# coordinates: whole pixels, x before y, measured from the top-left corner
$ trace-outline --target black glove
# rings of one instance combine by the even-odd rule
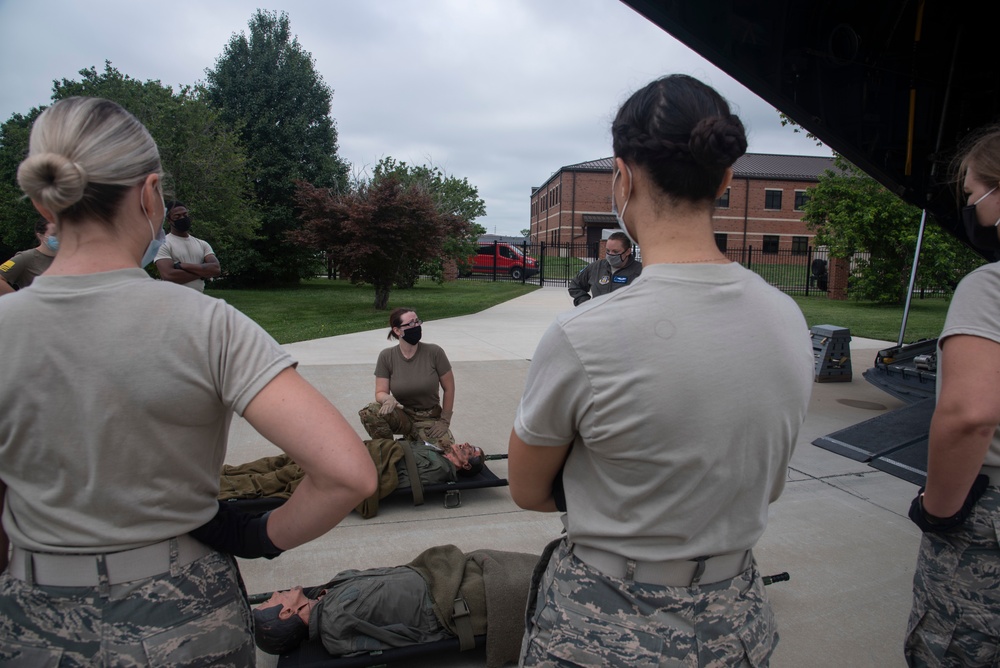
[[[565,512],[567,511],[565,492],[563,480],[564,465],[553,480],[552,493],[555,505],[558,511]]]
[[[938,533],[951,533],[957,530],[968,518],[975,504],[984,493],[990,483],[990,479],[987,475],[979,474],[974,481],[966,498],[960,510],[953,516],[946,518],[941,518],[930,515],[924,510],[922,500],[924,488],[920,489],[917,496],[912,500],[908,516],[923,532]]]
[[[242,512],[231,507],[228,502],[220,501],[216,515],[204,525],[190,532],[191,536],[212,548],[241,558],[250,559],[264,557],[270,560],[281,554],[283,550],[275,546],[268,536],[266,526],[270,511],[258,516]]]

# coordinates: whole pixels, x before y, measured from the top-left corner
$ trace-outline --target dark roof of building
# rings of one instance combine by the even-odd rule
[[[765,154],[747,153],[736,161],[733,167],[735,178],[795,180],[816,181],[827,169],[835,169],[833,157]],[[577,171],[612,172],[613,162],[610,157],[563,166],[545,182],[549,181],[561,171]]]
[[[830,157],[763,154],[747,153],[736,161],[733,167],[735,177],[742,178],[805,180],[817,180],[825,171],[834,169],[834,159]]]

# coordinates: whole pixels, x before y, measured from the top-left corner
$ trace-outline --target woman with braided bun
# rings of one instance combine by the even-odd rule
[[[254,666],[251,615],[232,555],[271,557],[327,532],[376,489],[376,472],[367,451],[342,414],[296,373],[294,360],[257,325],[224,302],[172,283],[152,280],[142,268],[152,261],[163,235],[162,169],[156,144],[142,123],[117,104],[97,98],[72,97],[54,103],[37,118],[31,131],[29,153],[18,169],[18,183],[43,217],[57,226],[61,246],[50,268],[26,290],[0,299],[0,340],[7,375],[32,378],[32,384],[0,383],[0,666]],[[262,518],[223,513],[216,499],[233,411],[292,457],[307,472],[289,501]]]
[[[624,102],[612,124],[613,151],[612,207],[621,228],[642,248],[643,271],[630,288],[588,302],[557,318],[542,338],[531,364],[509,444],[509,486],[520,507],[545,512],[562,511],[567,534],[547,547],[533,582],[521,659],[524,666],[767,665],[778,636],[751,550],[765,528],[768,506],[782,492],[787,466],[809,401],[814,363],[807,325],[794,302],[753,273],[728,260],[715,245],[712,221],[714,202],[730,184],[733,164],[746,150],[745,128],[716,90],[689,76],[671,75],[651,82]]]

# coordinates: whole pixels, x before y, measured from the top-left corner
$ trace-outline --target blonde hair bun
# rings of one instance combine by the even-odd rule
[[[88,182],[86,171],[78,164],[63,155],[49,152],[29,156],[20,164],[17,174],[18,183],[28,197],[56,213],[60,212],[74,205],[82,199]]]

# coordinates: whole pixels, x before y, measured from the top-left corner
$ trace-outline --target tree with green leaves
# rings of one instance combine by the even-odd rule
[[[921,211],[904,201],[840,156],[836,156],[835,163],[839,172],[828,170],[810,192],[802,218],[816,233],[815,244],[827,246],[832,257],[851,258],[860,253],[868,253],[868,257],[855,259],[849,293],[852,298],[897,305],[905,300],[919,229]],[[927,224],[925,229],[917,276],[917,287],[953,289],[961,277],[984,262],[981,258],[935,224]]]
[[[396,287],[403,289],[412,288],[420,274],[429,275],[439,282],[444,281],[444,265],[450,261],[461,267],[476,253],[476,240],[487,231],[474,220],[486,214],[485,202],[479,197],[477,188],[469,183],[467,179],[448,175],[436,166],[412,165],[385,156],[373,169],[372,179],[376,181],[392,176],[405,185],[416,185],[431,196],[440,215],[457,217],[468,225],[460,228],[461,234],[447,236],[443,241],[441,253],[432,259],[411,264],[397,279]]]
[[[404,184],[396,175],[388,174],[360,182],[348,194],[302,182],[298,184],[296,203],[301,212],[303,229],[290,233],[290,237],[310,252],[332,254],[343,273],[350,275],[352,282],[373,284],[375,291],[374,309],[386,310],[392,288],[407,279],[413,266],[439,258],[445,250],[445,241],[450,238],[464,238],[471,233],[470,224],[458,215],[440,212],[431,192],[419,183]]]
[[[26,114],[14,113],[0,128],[0,263],[18,251],[37,246],[37,240],[34,235],[34,224],[39,215],[30,202],[24,198],[16,179],[17,168],[27,155],[30,131],[33,122],[42,111],[36,107]]]
[[[157,143],[166,175],[166,195],[185,202],[195,216],[198,236],[212,244],[226,271],[240,270],[240,258],[246,256],[257,225],[257,217],[249,204],[246,159],[234,133],[220,120],[218,114],[206,104],[198,88],[183,87],[178,93],[156,81],[142,82],[121,73],[107,61],[103,73],[92,68],[80,70],[80,80],[54,81],[52,102],[72,96],[102,97],[116,102],[135,115],[147,128]],[[37,215],[30,203],[24,200],[16,182],[16,167],[26,157],[31,124],[44,108],[35,108],[25,115],[15,114],[0,127],[0,238],[5,244],[26,247],[34,244],[33,226]]]
[[[296,181],[306,181],[318,187],[345,190],[347,185],[347,167],[337,155],[337,130],[330,114],[332,92],[317,71],[312,57],[292,34],[288,14],[257,10],[249,20],[249,33],[234,34],[211,70],[206,70],[208,98],[225,122],[238,129],[241,143],[249,158],[256,202],[262,217],[260,238],[254,243],[256,267],[235,279],[244,284],[294,282],[318,272],[317,258],[305,248],[290,241],[288,233],[299,229],[301,224],[295,210]]]

